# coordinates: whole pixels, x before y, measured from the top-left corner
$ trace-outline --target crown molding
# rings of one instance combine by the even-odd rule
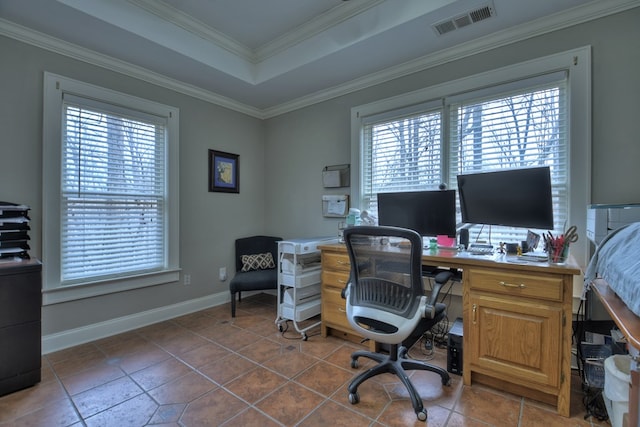
[[[192,34],[218,46],[242,58],[246,61],[256,63],[256,56],[253,50],[209,26],[162,1],[152,0],[127,0],[129,3],[157,16],[162,19],[179,27],[187,31]]]
[[[377,85],[418,72],[500,47],[548,33],[570,27],[638,7],[640,6],[640,0],[617,0],[604,2],[597,0],[585,6],[581,6],[508,29],[491,34],[460,45],[418,58],[414,60],[370,74],[366,76],[287,102],[263,110],[264,119],[275,117],[305,107]]]
[[[201,38],[241,57],[246,61],[257,64],[272,56],[284,51],[353,17],[368,9],[375,7],[386,0],[370,0],[366,2],[347,2],[335,7],[279,37],[266,43],[262,46],[254,50],[233,39],[185,13],[162,1],[154,0],[126,0],[131,4],[136,6]]]
[[[61,40],[30,29],[0,18],[0,34],[51,52],[116,72],[196,98],[236,111],[258,118],[263,118],[263,114],[260,109],[238,102],[230,98],[219,95],[168,77],[148,69],[131,64]]]
[[[342,84],[265,109],[256,108],[168,77],[155,72],[63,41],[0,18],[0,34],[49,51],[126,75],[156,85],[260,119],[270,118],[350,93],[380,84],[430,68],[506,45],[624,11],[640,6],[640,0],[613,0],[605,1],[596,0],[586,5],[582,6],[509,29],[492,34],[452,48],[443,50]]]
[[[261,62],[296,45],[317,35],[329,30],[333,27],[358,15],[367,10],[375,7],[384,2],[386,0],[368,0],[365,2],[346,2],[331,9],[287,33],[268,42],[256,50],[255,58],[256,62]]]

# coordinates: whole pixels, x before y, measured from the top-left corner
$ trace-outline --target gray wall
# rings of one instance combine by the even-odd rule
[[[263,232],[266,227],[264,211],[265,201],[264,123],[260,120],[112,72],[33,47],[4,37],[0,37],[0,130],[0,200],[28,204],[31,208],[31,255],[41,258],[42,210],[42,126],[43,72],[47,71],[177,107],[180,111],[180,202],[181,264],[184,273],[191,275],[191,285],[186,286],[178,283],[152,287],[43,307],[43,336],[198,298],[227,290],[228,283],[218,281],[218,267],[226,266],[231,275],[235,266],[233,258],[233,242],[235,238]],[[209,148],[240,154],[240,194],[209,193],[207,183]]]
[[[321,172],[324,166],[350,162],[350,111],[352,107],[483,71],[590,44],[593,57],[593,128],[592,203],[640,202],[640,168],[636,167],[640,154],[640,142],[635,132],[640,111],[640,51],[636,46],[640,36],[640,8],[630,11],[499,48],[263,121],[259,120],[156,86],[27,45],[8,38],[0,37],[0,184],[0,200],[29,204],[32,208],[32,256],[41,256],[42,208],[42,74],[47,71],[161,102],[180,108],[180,186],[181,262],[184,272],[192,276],[192,285],[171,284],[43,307],[43,335],[52,334],[225,291],[228,284],[218,281],[218,268],[224,266],[233,273],[233,239],[255,233],[270,233],[288,238],[336,235],[338,221],[321,216],[321,195],[349,193],[349,189],[326,190],[322,187]],[[207,188],[207,151],[211,148],[240,154],[240,194],[208,193]]]

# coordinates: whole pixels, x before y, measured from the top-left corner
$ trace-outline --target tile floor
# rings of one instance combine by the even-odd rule
[[[426,372],[413,372],[412,378],[429,413],[427,424],[417,421],[403,386],[389,373],[363,383],[359,390],[361,401],[356,406],[348,403],[346,385],[367,363],[355,370],[350,367],[350,353],[360,347],[356,344],[332,337],[324,339],[319,335],[319,328],[309,331],[309,340],[302,341],[292,325],[282,335],[275,325],[276,302],[273,296],[261,294],[245,298],[239,306],[236,319],[232,319],[227,304],[43,356],[42,361],[42,381],[33,387],[0,397],[0,426],[265,426],[546,426],[580,426],[609,425],[591,418],[585,420],[579,377],[575,375],[571,407],[572,417],[567,419],[556,415],[551,407],[479,385],[464,386],[460,377],[453,374],[451,387],[441,387],[439,376]],[[445,367],[447,355],[438,348],[432,361]],[[410,353],[414,358],[425,357],[423,351],[414,347]]]

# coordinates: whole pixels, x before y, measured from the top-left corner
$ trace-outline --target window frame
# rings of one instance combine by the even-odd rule
[[[590,202],[591,183],[591,49],[589,45],[580,48],[530,60],[474,75],[352,108],[351,113],[351,138],[352,186],[351,197],[354,207],[367,208],[361,204],[363,200],[362,187],[364,180],[362,162],[364,154],[361,142],[363,138],[363,123],[370,117],[401,110],[411,106],[453,97],[459,94],[512,83],[555,72],[564,72],[568,73],[567,84],[568,127],[567,132],[568,148],[568,223],[576,225],[579,230],[586,230],[586,207]],[[579,265],[586,265],[589,257],[587,239],[579,239],[572,247],[572,253]],[[444,181],[448,177],[449,159],[444,159]],[[443,139],[448,140],[448,130],[444,128]],[[455,188],[456,183],[449,183],[450,188]]]
[[[43,266],[43,304],[46,305],[129,290],[138,288],[176,282],[179,278],[179,109],[54,74],[45,71],[44,76],[43,111],[43,244],[42,248]],[[165,172],[166,179],[165,186],[165,265],[160,271],[133,273],[120,277],[101,280],[86,280],[62,286],[61,278],[61,204],[63,129],[64,114],[63,99],[64,93],[162,117],[166,119]]]

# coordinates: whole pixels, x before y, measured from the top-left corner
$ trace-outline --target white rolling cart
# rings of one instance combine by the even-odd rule
[[[278,242],[278,290],[277,317],[275,322],[280,332],[284,330],[283,325],[288,321],[292,322],[297,332],[301,334],[303,341],[308,339],[306,331],[321,324],[320,320],[302,327],[297,324],[320,314],[321,310],[320,286],[321,280],[321,261],[318,245],[338,242],[336,237],[319,237],[318,238],[285,240]]]

